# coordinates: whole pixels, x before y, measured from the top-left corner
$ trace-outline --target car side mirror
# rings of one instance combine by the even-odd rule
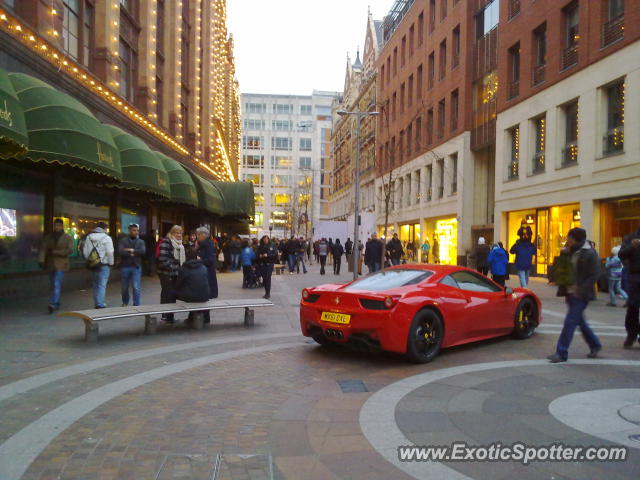
[[[509,295],[513,294],[513,289],[510,287],[505,287],[504,293],[505,291],[505,296],[509,296]]]

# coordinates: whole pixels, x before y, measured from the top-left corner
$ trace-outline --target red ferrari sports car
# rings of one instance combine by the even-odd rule
[[[431,361],[443,348],[509,334],[521,339],[530,337],[540,322],[541,303],[533,291],[522,288],[504,288],[477,272],[463,267],[439,265],[402,265],[383,270],[346,284],[329,284],[303,290],[300,306],[300,322],[303,335],[311,337],[320,344],[343,343],[367,350],[384,350],[406,354],[413,361],[422,363]]]

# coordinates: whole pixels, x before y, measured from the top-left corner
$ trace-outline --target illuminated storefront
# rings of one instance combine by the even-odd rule
[[[409,224],[401,225],[399,229],[399,237],[402,242],[412,242],[417,245],[420,241],[420,224],[418,223]]]
[[[569,204],[571,205],[556,206],[516,211],[508,213],[507,245],[504,246],[508,251],[518,238],[517,232],[523,225],[531,228],[533,241],[536,247],[536,255],[534,259],[533,274],[545,275],[549,266],[559,254],[566,241],[568,230],[581,225],[580,204]],[[510,262],[515,262],[515,256],[510,254]]]
[[[422,242],[428,240],[431,246],[431,250],[429,258],[429,263],[437,263],[449,265],[457,265],[458,233],[458,223],[455,217],[450,218],[428,219],[425,222],[425,227],[422,238]]]
[[[640,224],[640,196],[630,197],[604,200],[600,202],[600,236],[598,248],[601,257],[608,256],[612,248],[617,245],[621,245],[623,238],[630,233],[635,232]]]

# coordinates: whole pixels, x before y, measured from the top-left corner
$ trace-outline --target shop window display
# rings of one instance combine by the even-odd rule
[[[42,237],[44,224],[44,198],[43,194],[14,191],[0,188],[0,274],[26,272],[38,270],[38,253]]]

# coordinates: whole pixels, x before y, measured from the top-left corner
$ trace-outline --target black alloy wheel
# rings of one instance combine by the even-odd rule
[[[533,299],[529,297],[525,297],[519,303],[515,313],[513,336],[518,339],[526,339],[532,336],[538,325],[538,309],[537,305]]]
[[[409,331],[407,343],[407,355],[410,360],[416,363],[427,363],[431,361],[436,357],[440,350],[443,338],[444,329],[442,320],[439,314],[433,310],[425,309],[417,313],[412,322]]]

